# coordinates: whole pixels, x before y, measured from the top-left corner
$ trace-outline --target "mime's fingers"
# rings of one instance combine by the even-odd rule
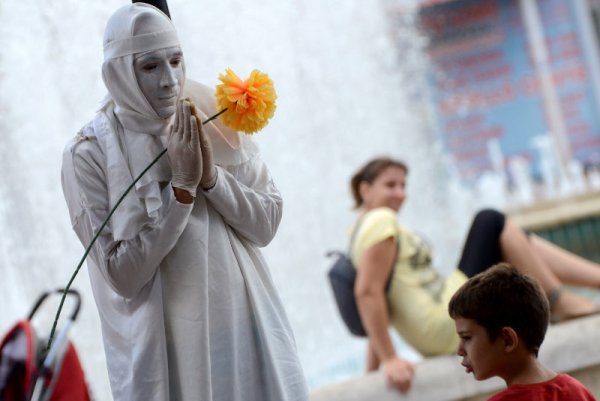
[[[192,146],[192,147],[197,148],[202,145],[199,144],[201,140],[199,137],[198,126],[196,117],[194,115],[190,115],[189,119],[190,127],[190,142]]]
[[[199,134],[200,144],[201,150],[203,153],[211,151],[209,140],[203,128],[201,122],[199,125]]]
[[[191,137],[191,118],[190,107],[188,102],[184,102],[183,105],[184,105],[183,109],[183,120],[182,118],[183,126],[183,138],[184,143],[190,143]]]
[[[178,100],[176,107],[174,122],[173,128],[172,132],[175,133],[179,133],[179,132],[181,128],[181,116],[183,103],[182,100]]]

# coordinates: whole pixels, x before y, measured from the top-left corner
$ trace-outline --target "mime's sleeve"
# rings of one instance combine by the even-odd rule
[[[105,227],[90,250],[89,257],[100,270],[108,285],[117,293],[125,298],[133,298],[153,276],[162,260],[174,246],[186,226],[193,204],[182,204],[176,201],[169,184],[163,190],[163,204],[156,219],[149,219],[132,239],[118,241],[114,239],[110,222]],[[82,244],[86,249],[109,213],[108,190],[101,161],[102,153],[95,139],[89,139],[80,142],[71,148],[73,174],[65,174],[65,162],[63,162],[63,188],[72,217],[73,227]],[[73,215],[74,209],[79,212]]]
[[[283,202],[280,193],[276,187],[266,166],[259,156],[256,155],[241,165],[229,168],[217,167],[217,178],[215,186],[204,193],[207,199],[223,218],[237,233],[258,246],[265,246],[274,238],[281,220]]]

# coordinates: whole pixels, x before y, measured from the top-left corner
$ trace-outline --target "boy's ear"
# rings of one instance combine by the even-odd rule
[[[505,351],[507,352],[511,352],[517,348],[519,344],[519,336],[513,328],[509,327],[503,327],[501,331],[501,338],[503,342]]]

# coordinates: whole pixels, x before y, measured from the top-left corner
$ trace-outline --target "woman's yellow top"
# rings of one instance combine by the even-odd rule
[[[367,212],[363,217],[354,238],[351,251],[351,258],[355,267],[360,270],[360,261],[365,250],[374,245],[391,237],[397,238],[399,246],[396,262],[393,272],[391,285],[388,295],[391,324],[408,343],[424,356],[431,356],[456,353],[458,343],[458,338],[453,321],[448,314],[447,305],[452,295],[467,279],[463,273],[456,269],[447,279],[438,274],[433,268],[430,248],[420,237],[406,227],[398,224],[396,214],[392,209],[381,207]]]

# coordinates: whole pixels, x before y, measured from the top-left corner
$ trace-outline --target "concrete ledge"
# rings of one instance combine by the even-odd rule
[[[506,211],[509,216],[521,227],[530,230],[541,230],[558,226],[587,218],[600,216],[600,192],[591,192],[567,198],[543,201],[538,202],[533,205],[517,208],[513,208]]]
[[[369,400],[388,401],[397,400],[418,401],[473,401],[486,400],[490,395],[505,387],[504,381],[496,378],[480,382],[464,372],[458,356],[445,356],[425,359],[417,365],[415,377],[411,391],[406,396],[386,387],[383,376],[380,371],[350,380],[329,385],[316,389],[311,394],[311,401],[365,401]],[[544,364],[554,371],[571,374],[583,383],[600,399],[600,314],[550,326],[544,343],[540,351],[540,358]]]

